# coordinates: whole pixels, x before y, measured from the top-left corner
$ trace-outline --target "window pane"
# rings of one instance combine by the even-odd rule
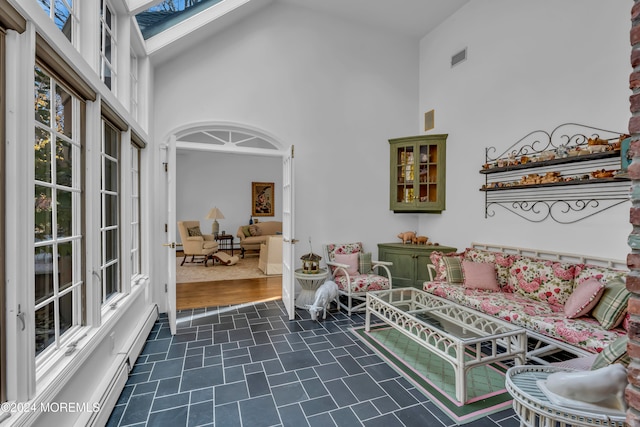
[[[67,331],[73,324],[73,291],[60,297],[59,302],[59,321],[60,335]]]
[[[105,178],[104,189],[107,191],[114,191],[114,192],[118,190],[118,167],[117,163],[106,158],[105,157],[104,163],[105,161],[105,175],[104,180]]]
[[[59,287],[59,291],[66,289],[72,285],[73,281],[73,245],[71,241],[66,243],[63,243],[58,246],[58,267]]]
[[[107,5],[105,12],[105,22],[108,29],[111,29],[112,27],[112,15],[109,7]]]
[[[35,214],[35,224],[34,230],[36,242],[46,240],[50,240],[53,238],[52,227],[52,222],[51,189],[46,187],[35,185],[35,206],[34,210]]]
[[[54,342],[55,338],[55,327],[54,304],[52,301],[51,303],[37,310],[35,314],[35,352],[36,356]]]
[[[72,175],[73,171],[72,158],[73,146],[68,142],[60,138],[58,138],[56,142],[56,183],[63,186],[72,187],[73,183],[73,177]]]
[[[105,289],[105,300],[118,291],[118,266],[119,265],[115,264],[110,266],[105,269],[104,285]]]
[[[105,257],[105,261],[108,262],[118,259],[118,230],[109,230],[105,232],[105,251],[106,249]]]
[[[104,195],[105,205],[105,211],[104,215],[105,215],[103,226],[106,227],[114,226],[118,225],[118,215],[117,196],[113,195]]]
[[[109,64],[112,63],[111,48],[112,44],[111,39],[109,34],[107,33],[105,37],[104,55]]]
[[[56,119],[56,130],[61,133],[71,138],[72,136],[73,113],[72,106],[72,98],[69,93],[59,86],[56,86],[56,96],[55,100],[56,114],[55,121]]]
[[[104,148],[104,153],[115,159],[119,158],[118,157],[119,133],[116,129],[109,125],[105,123]]]
[[[71,41],[72,25],[70,10],[71,5],[68,6],[63,0],[55,0],[55,10],[54,21],[56,25],[63,33],[69,41]]]
[[[51,136],[50,132],[39,127],[35,127],[35,133],[34,152],[35,160],[35,180],[45,182],[51,182]]]
[[[107,64],[105,63],[103,67],[103,80],[106,86],[110,89],[112,89],[111,82],[111,70]]]
[[[37,67],[35,69],[35,117],[37,121],[45,125],[50,125],[50,120],[51,108],[50,91],[51,87],[50,78],[46,75]]]
[[[59,190],[56,192],[57,202],[57,233],[59,238],[69,237],[73,235],[72,220],[73,220],[72,199],[72,193],[67,191]]]
[[[46,246],[35,248],[35,303],[38,304],[53,295],[54,285],[53,246]]]

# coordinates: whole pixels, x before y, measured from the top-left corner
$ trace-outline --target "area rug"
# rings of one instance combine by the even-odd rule
[[[364,327],[353,328],[353,332],[371,348],[400,373],[404,375],[411,381],[457,424],[467,423],[505,409],[511,406],[513,400],[506,390],[504,375],[508,367],[500,363],[472,368],[467,374],[467,390],[468,402],[463,405],[455,399],[455,381],[454,370],[450,364],[404,335],[400,332],[386,325],[371,327],[371,332],[365,332]]]
[[[187,262],[180,267],[183,257],[181,256],[176,258],[176,283],[204,282],[253,278],[268,277],[258,267],[258,262],[259,258],[256,256],[247,256],[238,260],[237,264],[228,266],[217,262],[213,267],[210,259],[206,268],[203,263],[191,263]]]

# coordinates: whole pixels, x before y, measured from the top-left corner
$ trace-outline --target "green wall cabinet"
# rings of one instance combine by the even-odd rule
[[[445,180],[446,146],[447,134],[434,134],[400,138],[389,140],[390,146],[390,209],[396,212],[416,212],[439,213],[445,209]]]
[[[431,264],[430,256],[433,251],[440,251],[446,253],[455,252],[457,248],[445,246],[422,245],[395,243],[380,243],[378,246],[378,259],[382,261],[390,261],[394,263],[390,268],[392,279],[392,284],[394,288],[405,287],[414,287],[420,289],[424,288],[422,283],[429,280],[428,265]]]

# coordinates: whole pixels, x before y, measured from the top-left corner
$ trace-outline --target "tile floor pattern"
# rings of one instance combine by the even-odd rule
[[[419,426],[448,426],[456,424],[407,380],[395,371],[350,332],[350,328],[364,323],[363,316],[355,314],[350,318],[341,312],[328,313],[326,321],[310,321],[307,311],[297,310],[295,321],[289,321],[281,301],[239,306],[179,311],[177,335],[171,337],[167,316],[162,315],[155,325],[108,422],[107,426],[215,426],[219,427],[316,426],[368,426],[372,427]],[[464,425],[469,427],[488,426],[515,427],[520,423],[511,408]]]

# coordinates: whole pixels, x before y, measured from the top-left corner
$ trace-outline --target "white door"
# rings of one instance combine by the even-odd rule
[[[293,271],[295,251],[293,246],[295,242],[294,225],[294,190],[293,186],[294,180],[294,146],[291,146],[287,154],[283,158],[283,210],[282,214],[283,224],[283,263],[282,286],[282,299],[290,320],[293,320],[295,316],[294,297],[294,276]]]
[[[176,253],[175,249],[176,235],[176,165],[176,141],[175,136],[172,136],[166,148],[166,156],[164,161],[166,185],[167,227],[167,241],[165,244],[167,252],[167,282],[165,286],[167,301],[167,311],[170,329],[172,334],[176,334]]]

